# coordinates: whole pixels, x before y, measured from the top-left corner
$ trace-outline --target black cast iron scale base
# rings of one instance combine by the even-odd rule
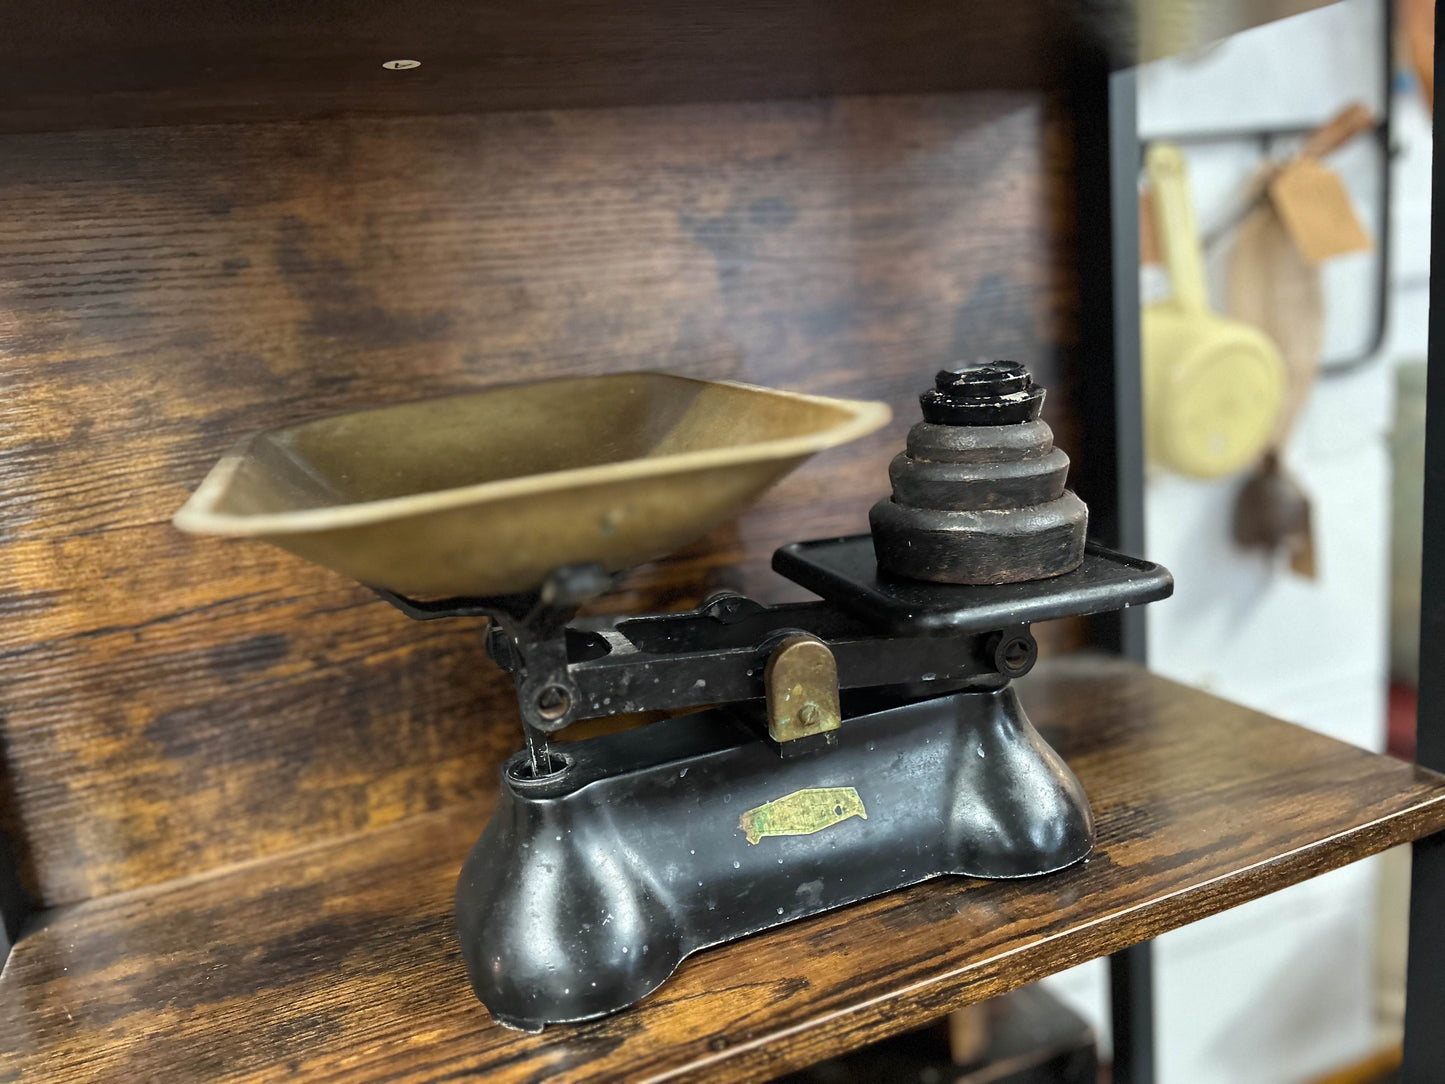
[[[580,602],[604,589],[608,580],[589,570],[563,570],[534,598],[457,600],[432,605],[384,596],[418,619],[471,613],[490,615],[489,653],[515,676],[529,747],[505,764],[498,810],[464,866],[457,890],[457,928],[474,990],[499,1024],[528,1030],[601,1016],[636,1002],[663,983],[682,959],[695,951],[947,873],[1001,879],[1045,874],[1084,859],[1094,842],[1089,803],[1073,774],[1030,724],[1009,681],[1030,669],[1036,655],[1029,622],[1117,609],[1167,597],[1173,582],[1163,568],[1090,545],[1079,569],[1050,579],[981,587],[893,579],[878,571],[870,535],[786,546],[775,555],[774,569],[823,596],[823,601],[772,607],[727,594],[690,613],[565,622]],[[817,732],[779,741],[780,702],[805,686],[773,688],[770,658],[798,641],[825,645],[837,667],[832,701],[806,690]],[[578,719],[657,708],[727,705],[562,747],[546,743],[546,735]]]
[[[1011,687],[988,692],[966,692],[869,713],[846,721],[835,747],[782,762],[735,708],[725,708],[567,746],[572,769],[555,783],[524,783],[508,774],[499,809],[463,869],[458,890],[457,925],[476,991],[499,1023],[526,1029],[598,1016],[635,1002],[662,984],[684,957],[698,950],[946,873],[1018,878],[1062,868],[1088,855],[1094,834],[1087,799],[1073,775],[1027,721]],[[747,814],[781,798],[812,793],[824,802],[819,830],[807,835],[748,835]]]

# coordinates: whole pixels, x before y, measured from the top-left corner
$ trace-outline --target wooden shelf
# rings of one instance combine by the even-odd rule
[[[11,131],[325,118],[346,115],[444,113],[865,94],[1056,86],[1066,74],[1066,53],[1082,44],[1107,51],[1121,65],[1189,48],[1253,25],[1323,4],[1326,0],[1260,0],[1224,5],[1207,0],[1145,0],[1137,4],[1061,4],[1051,0],[976,0],[966,5],[928,0],[692,3],[687,0],[618,0],[605,4],[544,0],[523,4],[476,0],[353,0],[349,3],[237,4],[224,0],[153,0],[111,8],[84,0],[11,0],[0,19],[7,61],[0,73],[0,131]],[[420,60],[415,70],[385,70],[384,61]]]
[[[1445,828],[1445,777],[1344,744],[1149,675],[1126,662],[1084,657],[1049,665],[1022,684],[1030,716],[1071,762],[1092,797],[1099,827],[1098,850],[1087,863],[1045,878],[1005,883],[945,878],[698,955],[638,1007],[606,1020],[529,1035],[495,1027],[468,990],[452,930],[451,899],[458,864],[486,821],[485,805],[416,818],[386,830],[187,880],[102,898],[43,914],[15,948],[0,984],[0,1080],[306,1079],[406,1081],[482,1076],[489,1080],[638,1079],[759,1080],[830,1056],[1390,847]]]

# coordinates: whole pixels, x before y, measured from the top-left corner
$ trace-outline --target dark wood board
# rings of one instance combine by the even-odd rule
[[[450,898],[459,862],[488,814],[485,802],[218,874],[80,904],[46,916],[17,944],[0,984],[0,1078],[6,1081],[247,1080],[406,1081],[761,1080],[922,1024],[957,1006],[978,1001],[1445,826],[1445,778],[1264,716],[1147,674],[1132,664],[1085,656],[1046,665],[1023,683],[1022,696],[1034,721],[1068,759],[1091,796],[1098,823],[1098,849],[1086,863],[1044,878],[994,882],[945,878],[701,953],[638,1007],[606,1020],[529,1035],[497,1028],[471,997],[454,940]]]
[[[1251,25],[1317,5],[1324,0],[1262,0],[1224,5],[1203,0],[1079,5],[1065,0],[747,0],[705,4],[682,0],[531,0],[527,4],[485,0],[317,0],[285,4],[247,4],[226,0],[137,0],[108,6],[83,0],[9,0],[0,11],[6,63],[0,69],[0,132],[169,124],[311,119],[347,115],[569,108],[873,93],[906,93],[1059,86],[1067,49],[1083,44],[1101,46],[1123,64],[1185,49]],[[396,58],[421,61],[419,68],[396,72],[381,65]]]
[[[168,519],[217,458],[242,434],[338,411],[536,377],[648,368],[892,402],[897,417],[886,431],[815,460],[741,519],[668,562],[638,573],[609,607],[681,607],[727,585],[770,599],[802,595],[767,570],[772,549],[786,541],[866,530],[866,508],[887,489],[886,465],[917,413],[916,396],[942,361],[985,356],[1017,357],[1054,386],[1044,412],[1078,467],[1083,444],[1059,376],[1070,372],[1075,322],[1067,138],[1046,100],[1026,93],[8,136],[0,160],[0,384],[0,739],[7,775],[0,798],[30,886],[43,903],[75,901],[290,849],[478,798],[497,760],[520,742],[511,688],[482,656],[477,622],[411,623],[355,585],[262,544],[183,537]]]

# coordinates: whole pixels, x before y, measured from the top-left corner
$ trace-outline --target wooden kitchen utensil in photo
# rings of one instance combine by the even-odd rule
[[[1272,197],[1258,200],[1239,228],[1228,262],[1227,303],[1230,315],[1262,329],[1275,343],[1285,366],[1287,381],[1285,400],[1272,441],[1272,447],[1240,494],[1235,506],[1234,535],[1240,545],[1274,550],[1287,546],[1294,571],[1313,578],[1315,565],[1309,497],[1283,463],[1283,449],[1318,373],[1323,346],[1323,292],[1319,267],[1304,254],[1279,213],[1273,183],[1280,174],[1297,169],[1303,159],[1317,160],[1374,126],[1374,117],[1364,105],[1354,102],[1312,133],[1294,159],[1281,166],[1271,164],[1258,172],[1247,187],[1252,197],[1268,193]]]
[[[1158,232],[1173,291],[1170,299],[1145,306],[1142,316],[1146,454],[1151,461],[1190,476],[1209,479],[1236,473],[1253,464],[1269,445],[1283,405],[1286,380],[1284,366],[1273,343],[1257,329],[1209,310],[1200,245],[1182,153],[1172,145],[1157,143],[1150,147],[1145,165],[1157,214]]]
[[[1353,102],[1313,132],[1293,159],[1256,177],[1254,186],[1271,194],[1255,211],[1248,229],[1242,229],[1230,259],[1228,304],[1232,315],[1259,327],[1276,340],[1290,376],[1290,393],[1277,441],[1283,443],[1316,377],[1323,350],[1323,298],[1318,266],[1298,243],[1283,216],[1276,195],[1278,177],[1298,172],[1305,161],[1319,160],[1375,126],[1375,118],[1365,105]]]
[[[1272,440],[1282,445],[1317,373],[1323,346],[1323,294],[1320,269],[1302,255],[1270,199],[1260,202],[1241,223],[1227,261],[1226,304],[1230,316],[1262,330],[1275,344],[1286,371],[1286,395]],[[1265,167],[1253,182],[1263,186],[1276,167]]]
[[[1273,553],[1282,547],[1288,550],[1291,570],[1312,580],[1317,574],[1311,503],[1307,494],[1295,478],[1283,466],[1279,450],[1272,447],[1238,493],[1234,507],[1233,534],[1236,543],[1245,548],[1260,549]]]
[[[1279,175],[1297,170],[1304,159],[1319,159],[1374,126],[1374,118],[1366,106],[1354,102],[1312,133],[1296,156],[1282,166],[1271,164],[1257,173],[1246,188],[1253,208],[1241,224],[1228,263],[1226,306],[1230,315],[1262,330],[1274,341],[1287,370],[1288,390],[1275,441],[1282,444],[1318,371],[1323,341],[1323,298],[1319,268],[1296,243],[1273,198],[1256,198],[1272,191]]]
[[[1374,120],[1368,109],[1360,103],[1352,103],[1312,134],[1298,154],[1268,179],[1269,200],[1304,257],[1315,265],[1331,257],[1369,249],[1373,242],[1357,214],[1347,188],[1338,174],[1321,161],[1322,157],[1373,125]]]
[[[1283,463],[1282,451],[1318,371],[1323,335],[1323,300],[1319,269],[1302,257],[1270,200],[1264,200],[1243,221],[1229,258],[1227,295],[1230,314],[1262,328],[1275,341],[1286,371],[1286,393],[1271,441],[1271,447],[1240,492],[1234,507],[1233,534],[1238,545],[1274,551],[1287,546],[1294,572],[1314,578],[1315,570],[1310,498]]]

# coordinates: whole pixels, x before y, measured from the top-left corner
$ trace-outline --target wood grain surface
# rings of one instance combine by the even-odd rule
[[[6,43],[6,63],[0,67],[0,132],[194,123],[312,119],[338,116],[613,106],[871,93],[908,93],[1058,86],[1069,48],[1103,49],[1121,66],[1188,49],[1261,22],[1321,5],[1326,0],[1258,0],[1224,5],[1208,0],[1140,0],[1125,4],[1079,4],[1044,0],[742,0],[710,5],[688,0],[532,0],[524,5],[490,0],[315,0],[291,4],[240,4],[227,0],[133,0],[123,5],[99,5],[83,0],[12,0],[0,8],[0,40]],[[418,60],[421,67],[387,71],[385,61]]]
[[[414,625],[354,584],[262,544],[186,538],[168,520],[213,462],[241,435],[334,412],[534,377],[650,368],[892,402],[897,418],[887,431],[813,461],[750,513],[666,563],[638,572],[609,607],[682,607],[725,585],[773,599],[800,595],[766,570],[771,549],[786,541],[865,529],[867,506],[887,489],[886,468],[936,367],[959,358],[1015,357],[1054,387],[1044,413],[1081,469],[1088,444],[1067,407],[1075,321],[1068,138],[1046,99],[1030,94],[989,94],[7,136],[0,160],[0,506],[0,734],[5,759],[0,801],[31,890],[43,904],[67,903],[272,854],[480,798],[500,757],[519,743],[512,692],[481,654],[478,622]]]
[[[676,103],[690,101],[1036,87],[1060,80],[1060,44],[1068,25],[1050,0],[980,0],[964,5],[922,0],[748,0],[726,4],[646,0],[534,0],[526,5],[489,0],[417,0],[404,6],[379,0],[316,0],[299,4],[238,5],[227,0],[143,0],[112,10],[79,0],[13,0],[0,18],[9,61],[0,72],[0,131],[232,121],[297,120],[351,114],[435,113]],[[1104,9],[1102,22],[1117,35],[1131,13]],[[393,59],[416,59],[422,66],[408,70],[383,69]]]
[[[1086,656],[1046,665],[1022,683],[1022,698],[1036,724],[1066,757],[1091,795],[1098,824],[1098,849],[1086,863],[1044,878],[989,882],[947,877],[699,954],[642,1004],[609,1019],[530,1035],[499,1029],[471,997],[453,934],[452,891],[459,863],[488,816],[487,800],[369,834],[208,876],[92,901],[50,913],[18,944],[0,983],[0,1078],[6,1081],[265,1080],[391,1081],[760,1080],[924,1023],[945,1013],[1445,826],[1445,779],[1148,675],[1131,664]]]

